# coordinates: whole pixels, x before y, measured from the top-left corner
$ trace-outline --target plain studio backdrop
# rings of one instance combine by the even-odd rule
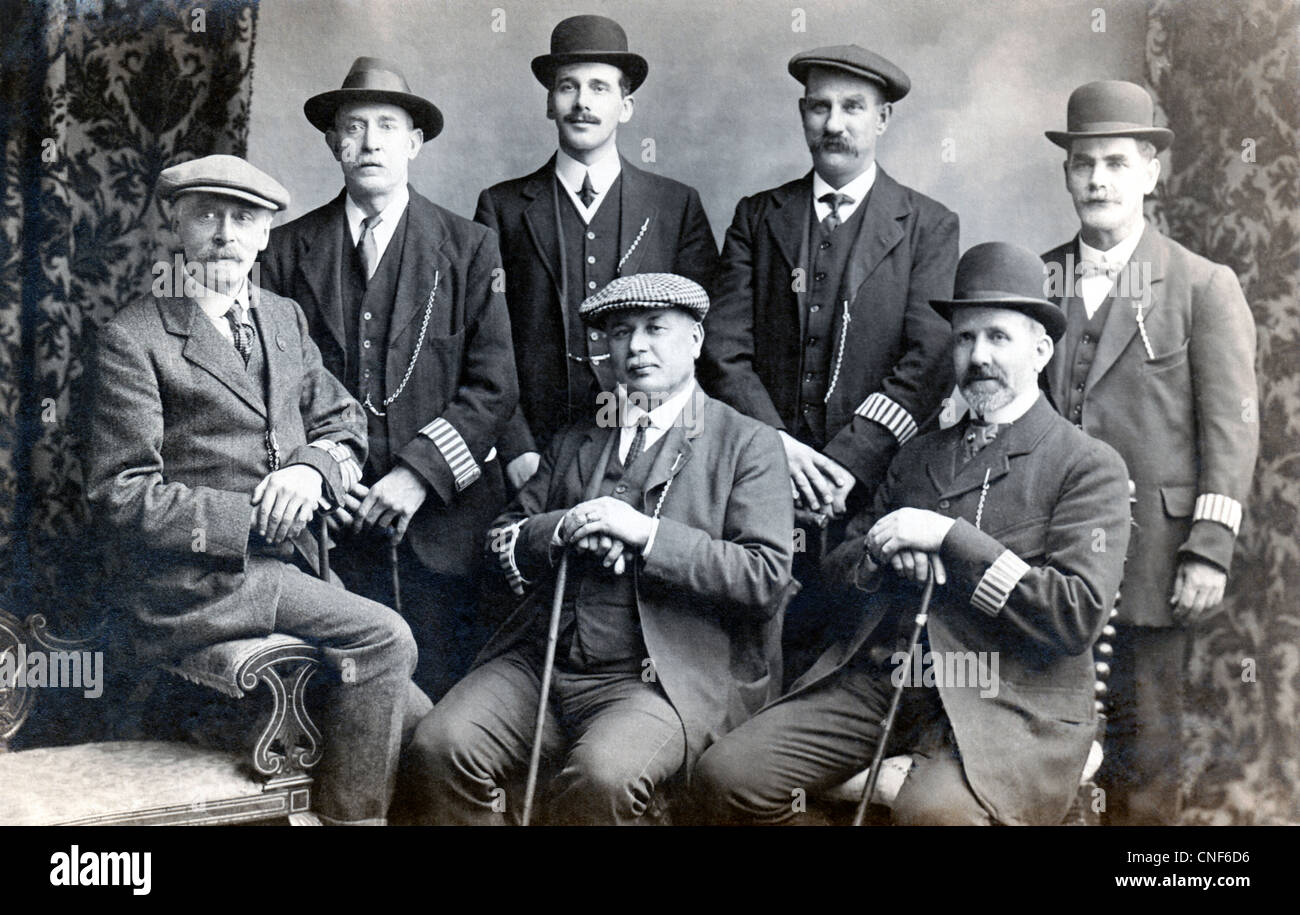
[[[786,61],[796,52],[823,45],[855,43],[882,54],[906,70],[914,88],[899,104],[877,150],[879,164],[895,178],[953,208],[961,218],[961,249],[989,240],[1011,241],[1040,252],[1072,236],[1077,225],[1062,176],[1063,153],[1042,135],[1046,129],[1064,129],[1068,94],[1081,83],[1108,77],[1143,82],[1147,10],[1141,2],[1036,0],[877,0],[873,2],[632,2],[549,2],[366,0],[262,0],[258,14],[249,158],[288,187],[293,200],[281,223],[333,199],[342,186],[341,173],[323,139],[301,112],[310,95],[339,87],[355,56],[387,57],[403,68],[413,91],[432,100],[444,113],[446,129],[411,164],[411,184],[434,201],[468,218],[483,187],[537,170],[557,147],[554,124],[545,118],[545,90],[530,73],[530,60],[548,51],[550,31],[564,17],[591,12],[616,19],[628,33],[630,49],[648,58],[650,75],[635,96],[635,116],[619,130],[619,149],[634,165],[690,184],[699,191],[719,244],[741,197],[800,176],[811,167],[796,105],[803,88],[786,72]]]

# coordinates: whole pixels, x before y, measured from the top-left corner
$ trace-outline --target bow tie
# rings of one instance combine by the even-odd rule
[[[1083,260],[1078,263],[1076,271],[1081,278],[1087,278],[1105,276],[1113,282],[1123,270],[1123,265],[1106,262]]]

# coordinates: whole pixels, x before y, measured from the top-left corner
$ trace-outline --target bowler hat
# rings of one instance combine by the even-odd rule
[[[549,90],[553,87],[555,73],[560,66],[580,62],[595,62],[611,64],[622,70],[630,85],[629,92],[634,92],[643,83],[648,71],[648,63],[642,56],[628,51],[627,37],[622,27],[612,19],[594,15],[579,15],[562,20],[552,31],[549,54],[538,56],[532,60],[531,67],[536,78]]]
[[[427,141],[437,136],[443,128],[443,115],[433,103],[411,92],[405,77],[395,64],[379,58],[360,57],[355,60],[340,89],[328,91],[308,99],[304,106],[304,114],[315,127],[323,132],[333,128],[335,112],[343,104],[358,102],[376,102],[396,105],[404,109],[411,115],[414,127],[423,131],[423,139]]]
[[[1067,105],[1067,131],[1046,131],[1045,135],[1052,142],[1068,150],[1073,139],[1101,137],[1130,137],[1150,141],[1159,151],[1169,146],[1175,136],[1172,130],[1153,126],[1154,108],[1150,95],[1142,87],[1128,81],[1108,80],[1085,84],[1072,92]]]
[[[289,192],[278,182],[243,159],[235,156],[218,154],[203,157],[168,167],[161,172],[157,184],[157,193],[163,200],[171,200],[182,194],[203,192],[236,198],[273,211],[287,208],[290,198]]]
[[[883,57],[856,45],[841,45],[817,48],[797,54],[788,61],[788,70],[793,77],[806,85],[810,68],[819,67],[841,70],[874,82],[881,87],[886,101],[894,102],[904,97],[911,89],[910,79],[902,69]]]
[[[703,287],[694,281],[679,275],[668,273],[643,273],[618,277],[580,304],[579,317],[586,323],[601,323],[612,313],[619,310],[679,308],[690,314],[698,321],[703,321],[709,308],[709,298]]]
[[[1055,342],[1065,334],[1066,317],[1062,309],[1043,297],[1046,275],[1044,262],[1033,252],[1016,245],[1000,242],[989,242],[972,247],[961,257],[956,272],[954,297],[950,300],[931,300],[932,307],[951,323],[954,310],[965,307],[1005,308],[1020,312],[1040,322]]]

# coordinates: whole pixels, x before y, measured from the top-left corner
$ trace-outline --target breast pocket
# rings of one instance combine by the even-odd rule
[[[1158,355],[1145,361],[1142,366],[1142,374],[1147,375],[1154,375],[1175,369],[1186,364],[1189,350],[1189,341],[1185,341],[1180,347],[1170,352]]]

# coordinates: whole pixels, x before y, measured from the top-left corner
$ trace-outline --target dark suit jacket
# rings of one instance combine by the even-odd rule
[[[901,608],[909,624],[919,605],[920,588],[866,557],[865,534],[880,516],[907,505],[958,518],[939,549],[949,580],[935,590],[927,625],[931,648],[934,653],[997,652],[997,695],[980,696],[980,686],[939,685],[939,694],[957,740],[965,775],[976,795],[1001,824],[1059,825],[1074,795],[1096,731],[1092,647],[1107,620],[1120,580],[1130,528],[1125,466],[1113,449],[1074,428],[1041,396],[1034,407],[963,467],[958,460],[961,425],[914,439],[899,451],[871,511],[853,519],[847,540],[826,559],[822,573],[832,581],[855,585],[842,596],[863,608],[855,635],[833,646],[791,687],[793,696],[840,670],[868,641],[892,646],[893,628],[879,626],[888,611]],[[986,471],[990,478],[979,530],[974,524]]]
[[[499,461],[486,461],[519,397],[508,316],[497,282],[500,263],[494,234],[438,206],[410,188],[408,222],[387,340],[386,376],[381,401],[396,392],[411,361],[430,294],[438,280],[435,304],[418,360],[403,392],[386,410],[392,459],[411,468],[433,491],[413,519],[407,535],[424,566],[443,574],[466,574],[477,557],[482,532],[504,503],[504,483]],[[261,263],[261,282],[301,304],[327,368],[342,378],[345,337],[341,287],[342,241],[348,233],[343,192],[331,202],[273,231]],[[421,430],[440,417],[455,432],[448,450],[454,461],[457,437],[471,455],[476,472],[459,482],[443,449]]]
[[[1121,622],[1165,627],[1173,624],[1169,602],[1179,559],[1188,555],[1229,570],[1236,532],[1205,514],[1212,501],[1199,498],[1216,494],[1243,507],[1249,494],[1259,441],[1254,320],[1233,271],[1199,256],[1147,226],[1127,268],[1139,274],[1137,283],[1121,275],[1083,392],[1082,429],[1116,448],[1124,459],[1135,488],[1134,531],[1119,610]],[[1050,268],[1061,281],[1078,262],[1077,238],[1043,255]],[[1068,383],[1069,365],[1057,354],[1045,373],[1050,391],[1059,398]],[[1153,354],[1148,354],[1135,317],[1149,264],[1150,294],[1142,315]],[[1068,309],[1064,295],[1054,299]]]
[[[136,572],[132,580],[120,582],[119,597],[135,614],[140,656],[158,661],[228,639],[268,635],[272,633],[283,565],[267,555],[269,546],[250,530],[252,492],[270,470],[265,435],[269,418],[286,465],[305,462],[323,473],[325,496],[334,501],[342,482],[336,458],[306,443],[326,439],[344,444],[360,464],[366,456],[366,426],[361,407],[323,366],[301,310],[292,301],[252,287],[252,312],[270,375],[269,402],[263,398],[232,344],[219,334],[194,301],[182,298],[147,299],[124,308],[99,332],[87,494],[99,520]],[[314,568],[318,550],[308,530],[280,555],[289,560],[295,548]]]
[[[558,430],[568,424],[569,380],[571,372],[591,374],[589,366],[568,360],[568,324],[579,319],[561,306],[559,236],[556,225],[553,194],[555,160],[555,156],[531,175],[499,183],[480,193],[475,220],[497,231],[506,272],[506,292],[519,376],[522,381],[520,409],[503,438],[502,451],[506,462],[525,452],[540,450]],[[697,192],[687,185],[638,169],[622,158],[620,237],[621,255],[637,242],[618,273],[670,272],[685,276],[709,288],[717,268],[717,247]],[[589,340],[585,357],[609,353],[603,334],[597,330],[598,340]]]
[[[687,422],[668,431],[648,475],[642,511],[651,516],[663,495],[660,523],[650,554],[632,564],[644,640],[657,678],[686,727],[688,770],[705,748],[780,692],[780,635],[783,601],[791,587],[793,514],[785,455],[774,432],[696,390],[693,406],[682,412]],[[487,547],[502,565],[513,563],[532,584],[523,602],[483,649],[478,664],[492,659],[527,637],[538,616],[549,614],[554,581],[551,539],[562,514],[580,502],[614,429],[603,429],[590,422],[573,425],[555,436],[542,457],[539,469],[493,528]],[[517,525],[517,541],[498,535]]]
[[[826,408],[828,442],[824,452],[851,471],[866,488],[877,486],[909,423],[900,423],[894,430],[856,413],[877,392],[907,413],[913,431],[932,414],[951,387],[948,324],[928,305],[931,298],[950,298],[958,256],[958,217],[939,203],[900,184],[879,169],[842,288],[853,289],[839,377]],[[794,272],[807,262],[812,172],[801,178],[741,200],[724,242],[720,279],[713,291],[699,375],[706,390],[746,414],[784,431],[797,428],[804,306]],[[833,338],[841,340],[843,310],[837,309]]]

